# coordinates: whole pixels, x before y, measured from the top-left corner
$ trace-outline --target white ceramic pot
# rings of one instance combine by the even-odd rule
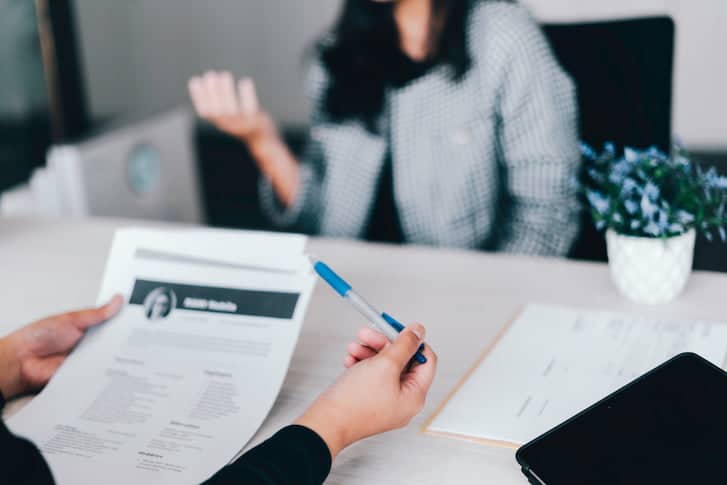
[[[665,239],[625,236],[609,230],[606,235],[610,270],[614,283],[625,296],[638,303],[655,304],[670,302],[680,295],[687,283],[692,270],[695,240],[695,230],[693,229],[682,235]]]

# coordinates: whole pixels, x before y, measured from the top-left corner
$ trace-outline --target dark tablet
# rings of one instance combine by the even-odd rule
[[[727,484],[727,373],[697,355],[688,353],[679,355],[518,450],[517,460],[531,483],[548,485],[595,484],[623,485],[672,484]]]

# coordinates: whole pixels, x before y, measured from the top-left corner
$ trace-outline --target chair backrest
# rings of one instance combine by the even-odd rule
[[[656,146],[666,151],[671,149],[672,121],[672,90],[675,25],[670,17],[651,17],[577,24],[544,24],[544,30],[561,65],[571,76],[577,85],[580,120],[581,139],[599,150],[605,142],[613,142],[618,146],[641,148]],[[603,236],[595,231],[589,215],[584,212],[581,234],[571,253],[574,258],[606,261],[605,242]]]

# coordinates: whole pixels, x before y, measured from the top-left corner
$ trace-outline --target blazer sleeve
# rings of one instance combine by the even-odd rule
[[[304,427],[295,425],[284,428],[268,440],[247,452],[236,461],[221,470],[205,483],[212,485],[230,485],[234,484],[263,485],[285,485],[289,484],[310,485],[321,485],[330,472],[331,463],[330,451],[324,441],[313,431]]]
[[[513,253],[558,256],[567,255],[577,235],[580,217],[576,181],[580,158],[578,139],[576,92],[572,81],[559,65],[544,34],[525,8],[516,6],[505,30],[493,34],[502,42],[502,50],[506,53],[498,97],[499,129],[498,137],[505,196],[503,221],[496,249]]]
[[[317,128],[324,123],[324,118],[322,106],[323,93],[327,84],[327,73],[317,56],[311,63],[306,78],[306,85],[312,109],[309,122],[310,132],[304,153],[299,160],[300,175],[295,199],[290,207],[285,207],[279,200],[273,188],[270,180],[266,177],[261,177],[259,183],[260,202],[263,212],[275,226],[281,229],[301,232],[308,234],[316,234],[320,232],[321,199],[322,187],[325,169],[325,159],[322,143],[316,136]]]
[[[6,426],[4,421],[0,421],[0,455],[2,463],[0,470],[1,482],[22,485],[52,485],[54,481],[50,469],[39,451],[31,442],[13,435]],[[0,410],[5,406],[5,399],[0,394]]]

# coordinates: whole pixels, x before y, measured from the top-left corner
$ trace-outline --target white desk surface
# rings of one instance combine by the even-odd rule
[[[557,303],[597,309],[620,310],[658,316],[689,317],[721,321],[727,319],[725,296],[727,274],[695,273],[684,295],[672,304],[655,307],[636,306],[621,298],[610,282],[606,265],[416,247],[395,247],[314,238],[309,244],[310,251],[329,262],[371,300],[405,322],[420,321],[427,325],[427,340],[439,354],[439,370],[424,411],[406,429],[379,436],[354,445],[339,456],[327,484],[405,484],[485,483],[501,485],[526,483],[515,460],[514,451],[421,434],[420,427],[500,329],[528,302]],[[94,304],[114,229],[133,224],[128,221],[100,220],[69,222],[0,218],[0,335],[43,316]],[[341,372],[345,347],[362,323],[359,317],[324,285],[319,284],[314,295],[292,364],[277,403],[252,444],[264,439],[299,415],[310,400],[321,391]],[[8,406],[7,414],[24,404],[22,399]]]

